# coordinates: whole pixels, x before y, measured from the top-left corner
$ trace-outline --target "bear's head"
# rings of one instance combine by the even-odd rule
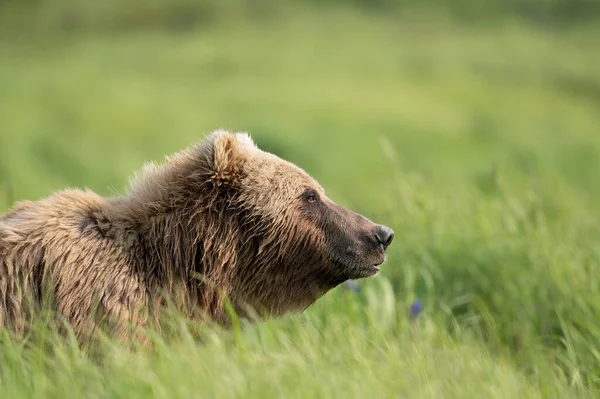
[[[370,277],[378,274],[380,265],[386,260],[386,250],[394,238],[393,230],[339,205],[329,199],[320,184],[301,168],[272,154],[260,150],[247,134],[217,131],[205,142],[212,150],[207,158],[210,184],[215,195],[222,199],[216,202],[222,222],[234,226],[236,233],[230,238],[237,248],[235,270],[232,275],[230,294],[238,302],[265,309],[269,314],[281,314],[288,311],[304,309],[329,290],[346,280]]]

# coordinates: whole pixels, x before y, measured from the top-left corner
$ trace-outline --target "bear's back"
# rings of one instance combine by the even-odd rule
[[[83,225],[91,213],[97,212],[104,207],[105,199],[90,191],[67,190],[38,201],[25,201],[19,202],[7,213],[0,216],[0,252],[10,250],[12,246],[19,247],[26,244],[41,243],[51,241],[55,238],[75,232]]]

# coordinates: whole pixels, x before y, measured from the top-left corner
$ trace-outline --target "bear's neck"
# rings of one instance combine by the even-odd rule
[[[172,297],[171,299],[184,314],[189,316],[197,312],[205,312],[212,319],[222,323],[225,297],[231,293],[236,271],[241,267],[247,267],[248,258],[240,255],[238,250],[240,241],[238,229],[226,218],[214,211],[189,211],[185,208],[178,209],[153,215],[138,226],[138,248],[144,255],[145,271],[147,279],[156,290]]]
[[[202,313],[221,325],[229,325],[229,317],[226,311],[226,301],[230,300],[238,314],[246,317],[258,314],[261,318],[271,316],[281,316],[287,313],[303,311],[328,291],[342,282],[324,271],[310,266],[318,261],[306,258],[296,264],[282,264],[275,255],[258,251],[259,243],[264,237],[250,235],[248,231],[241,231],[240,215],[227,214],[206,208],[201,212],[182,209],[152,215],[136,228],[136,245],[131,248],[132,253],[143,253],[145,280],[149,282],[151,294],[164,292],[184,315],[203,317]]]

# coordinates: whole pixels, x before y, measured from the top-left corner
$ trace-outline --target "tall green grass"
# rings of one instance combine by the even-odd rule
[[[2,343],[2,394],[12,398],[39,397],[55,398],[70,397],[184,398],[193,397],[303,397],[399,397],[494,398],[585,397],[584,391],[552,371],[552,363],[542,364],[529,377],[519,371],[514,361],[499,353],[493,356],[468,332],[461,333],[460,341],[453,338],[440,326],[444,320],[429,315],[410,323],[406,315],[406,302],[394,297],[390,283],[382,279],[359,294],[340,290],[330,295],[304,316],[247,327],[243,333],[216,331],[205,331],[200,342],[187,331],[184,321],[175,337],[154,336],[154,351],[147,353],[129,350],[110,341],[102,342],[99,359],[83,355],[72,341],[47,337],[28,344],[25,349],[10,341]]]
[[[209,28],[175,33],[152,30],[65,33],[34,36],[3,35],[0,41],[0,208],[5,209],[15,200],[40,198],[67,186],[89,187],[105,195],[124,190],[127,178],[147,160],[156,160],[197,140],[218,127],[250,131],[260,146],[299,164],[319,180],[333,199],[395,229],[397,235],[381,278],[360,282],[360,294],[338,288],[302,315],[246,327],[242,332],[202,331],[199,338],[188,334],[183,326],[175,336],[156,335],[156,351],[145,352],[123,347],[109,338],[89,357],[67,339],[60,338],[43,326],[25,344],[5,337],[0,345],[0,397],[322,397],[543,397],[593,397],[599,394],[600,295],[597,277],[600,252],[599,214],[600,118],[597,110],[600,99],[596,28],[586,26],[555,32],[512,21],[487,27],[458,25],[444,18],[396,19],[337,7],[313,12],[305,9],[261,22],[216,23]],[[408,306],[418,298],[424,305],[424,314],[414,323],[407,315]]]

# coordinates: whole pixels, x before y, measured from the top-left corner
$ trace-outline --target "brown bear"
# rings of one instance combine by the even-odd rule
[[[19,332],[25,332],[37,305],[50,297],[54,310],[66,320],[78,335],[97,325],[98,317],[112,319],[118,335],[125,332],[125,326],[146,326],[151,317],[149,310],[163,307],[167,300],[189,318],[199,309],[206,319],[226,326],[230,321],[226,305],[241,315],[276,316],[304,310],[324,294],[346,280],[375,276],[386,257],[386,250],[392,241],[394,232],[332,202],[318,183],[299,167],[258,148],[247,134],[219,130],[211,134],[202,142],[168,158],[163,165],[148,164],[132,182],[128,195],[104,198],[90,191],[69,190],[60,192],[37,202],[22,202],[0,217],[0,325]]]

